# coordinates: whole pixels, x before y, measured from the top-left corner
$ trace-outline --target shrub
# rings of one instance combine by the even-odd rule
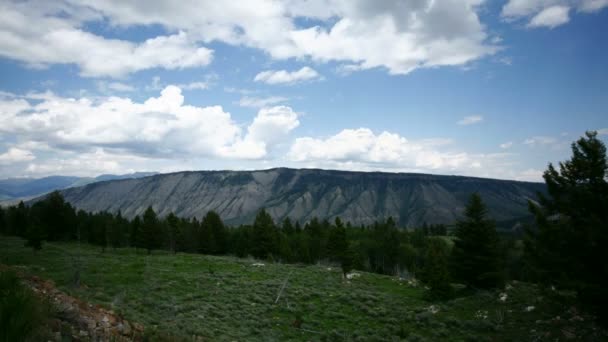
[[[39,301],[32,292],[22,284],[14,272],[0,272],[0,342],[38,340],[43,338],[48,312],[46,305]]]

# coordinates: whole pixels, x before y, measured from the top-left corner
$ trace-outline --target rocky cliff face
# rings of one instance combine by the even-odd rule
[[[121,211],[123,215],[130,218],[142,214],[149,205],[162,216],[174,212],[177,216],[201,218],[208,210],[216,210],[228,224],[250,223],[259,209],[264,206],[277,221],[287,217],[304,222],[314,217],[333,219],[337,216],[354,224],[366,224],[392,216],[402,227],[416,227],[425,223],[452,223],[461,213],[469,195],[478,191],[489,208],[490,215],[497,221],[508,220],[528,215],[527,201],[536,199],[536,192],[545,190],[544,184],[466,177],[398,173],[332,171],[328,170],[279,168],[259,171],[205,171],[164,174],[137,179],[114,180],[63,190],[64,197],[76,207],[88,211],[108,211],[114,213]]]

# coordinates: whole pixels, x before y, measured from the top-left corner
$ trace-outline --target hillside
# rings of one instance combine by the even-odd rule
[[[131,249],[108,250],[105,254],[91,245],[71,243],[49,243],[36,254],[23,246],[24,240],[4,236],[0,241],[0,273],[4,263],[26,274],[52,280],[56,286],[79,300],[60,302],[56,311],[61,319],[72,317],[84,306],[107,313],[77,329],[74,333],[86,336],[115,326],[114,315],[132,322],[128,340],[142,340],[134,330],[141,325],[150,341],[458,341],[483,341],[606,340],[606,332],[597,328],[589,317],[578,311],[572,297],[555,294],[547,299],[535,285],[518,282],[511,283],[503,292],[482,292],[444,302],[426,302],[424,287],[416,282],[364,272],[353,272],[349,281],[343,280],[339,268],[319,265],[290,265],[253,260],[179,253],[174,255],[158,251],[149,256]],[[81,287],[75,289],[72,285],[76,268],[70,260],[79,255]],[[60,335],[70,337],[70,329],[62,328]]]
[[[260,208],[265,207],[276,221],[286,217],[303,222],[315,217],[332,219],[337,216],[354,224],[367,224],[391,216],[403,227],[415,227],[427,223],[452,223],[460,214],[469,195],[474,192],[479,192],[489,209],[491,216],[498,221],[514,220],[529,215],[526,201],[535,199],[537,191],[544,191],[544,184],[468,177],[398,173],[331,171],[332,170],[279,168],[259,171],[203,171],[162,174],[144,178],[107,181],[63,190],[64,197],[77,208],[92,212],[107,211],[114,213],[121,211],[124,216],[131,218],[142,214],[149,205],[162,216],[173,212],[179,216],[200,218],[209,210],[216,210],[228,224],[249,223]]]

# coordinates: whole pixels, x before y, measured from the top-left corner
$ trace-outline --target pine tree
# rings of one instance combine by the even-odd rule
[[[42,249],[42,242],[46,236],[43,225],[39,217],[32,217],[34,218],[29,220],[29,224],[27,230],[25,247],[31,247],[33,250],[35,252]]]
[[[154,210],[149,206],[146,210],[143,216],[142,225],[142,237],[143,245],[142,247],[146,249],[148,254],[151,254],[151,251],[158,248],[162,245],[163,238],[162,237],[162,227],[160,223]]]
[[[0,206],[0,234],[2,234],[3,235],[8,233],[7,227],[6,225],[5,212],[4,208]]]
[[[283,232],[284,233],[289,236],[293,235],[295,233],[295,229],[289,217],[287,217],[283,220],[281,229]]]
[[[354,252],[351,249],[347,248],[342,254],[340,260],[340,264],[342,272],[344,278],[346,278],[348,273],[350,273],[353,268],[353,267],[355,260]]]
[[[137,252],[137,248],[141,248],[143,245],[141,237],[141,220],[138,214],[131,222],[130,226],[129,243],[131,247],[135,247],[135,248]]]
[[[453,292],[450,282],[448,267],[448,247],[443,240],[436,238],[430,238],[426,252],[424,268],[421,279],[430,287],[429,294],[430,299],[444,300],[451,297]]]
[[[597,138],[597,132],[587,132],[585,136],[572,144],[572,158],[559,164],[559,171],[550,163],[543,176],[547,186],[547,195],[539,194],[539,204],[530,203],[530,208],[536,219],[536,226],[534,230],[528,230],[525,242],[525,254],[539,281],[556,285],[563,288],[575,290],[584,304],[591,310],[597,313],[604,322],[608,322],[608,309],[604,306],[608,301],[608,270],[605,263],[608,258],[608,194],[608,166],[605,144]]]
[[[226,229],[219,215],[214,211],[209,211],[202,220],[201,224],[202,228],[205,232],[205,238],[208,239],[206,248],[208,254],[225,254],[227,247],[227,234]]]
[[[271,216],[263,209],[256,216],[253,226],[253,238],[251,253],[257,258],[264,259],[268,258],[277,252],[277,239],[276,228]]]
[[[499,245],[499,239],[494,222],[486,218],[487,211],[479,194],[473,193],[465,209],[465,217],[457,222],[456,235],[451,257],[450,272],[455,280],[459,281],[472,288],[489,288],[502,286],[504,280],[502,274],[502,269]]]
[[[348,248],[348,243],[346,234],[346,230],[339,217],[335,218],[335,225],[331,228],[328,239],[327,246],[328,251],[327,254],[331,260],[340,261],[345,255]]]
[[[177,249],[177,243],[179,236],[179,220],[172,211],[166,218],[167,234],[169,242],[169,248],[171,252],[176,253]]]

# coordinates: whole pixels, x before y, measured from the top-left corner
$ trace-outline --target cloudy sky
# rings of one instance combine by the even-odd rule
[[[598,130],[605,141],[608,133],[608,0],[435,0],[391,1],[336,0],[284,1],[106,1],[82,0],[50,1],[0,1],[0,178],[61,174],[87,176],[109,173],[218,169],[260,169],[280,166],[450,174],[539,181],[547,163],[566,159],[570,156],[569,144],[587,130]]]

